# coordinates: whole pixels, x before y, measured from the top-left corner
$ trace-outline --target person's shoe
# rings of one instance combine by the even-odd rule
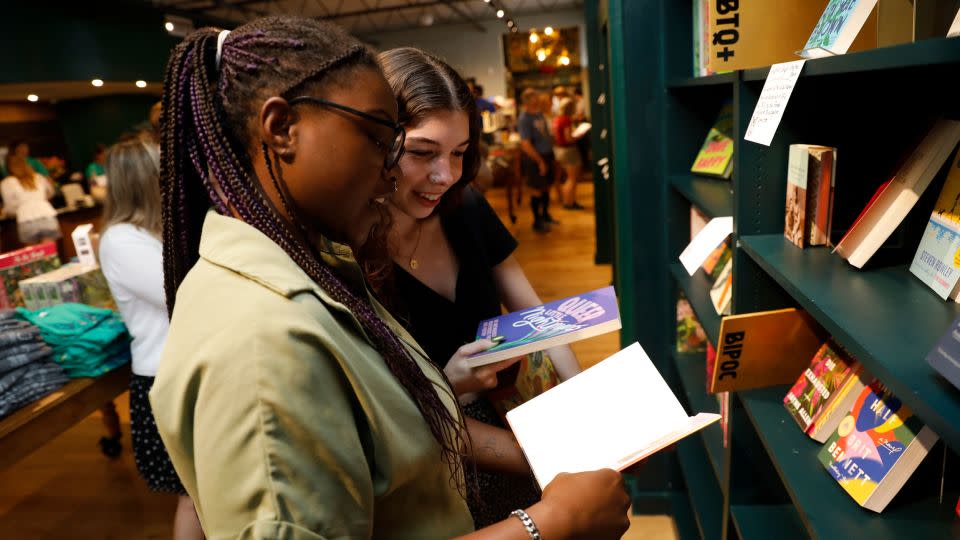
[[[552,217],[550,214],[546,214],[544,218],[545,223],[550,224],[560,224],[560,222]]]
[[[533,225],[533,230],[538,233],[546,233],[550,231],[549,226],[546,222],[542,221],[544,220],[536,219]]]
[[[574,203],[569,205],[564,205],[564,208],[568,210],[583,210],[587,208],[583,206],[578,203]]]

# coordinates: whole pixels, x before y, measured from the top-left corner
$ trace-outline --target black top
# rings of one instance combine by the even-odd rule
[[[399,301],[398,317],[433,361],[442,369],[460,346],[475,340],[478,326],[481,321],[502,314],[501,306],[492,270],[516,249],[517,243],[483,196],[471,187],[464,189],[462,206],[449,216],[441,218],[441,226],[459,264],[454,303],[450,301],[411,275],[400,265],[395,265],[396,295]]]

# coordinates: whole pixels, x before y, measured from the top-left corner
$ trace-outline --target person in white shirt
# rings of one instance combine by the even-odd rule
[[[106,171],[109,178],[105,216],[106,229],[101,238],[99,248],[100,264],[115,300],[133,339],[131,346],[133,372],[130,389],[131,430],[135,461],[140,474],[152,490],[177,493],[180,497],[174,521],[174,539],[204,538],[193,504],[177,476],[157,431],[148,395],[155,377],[169,328],[169,322],[164,290],[161,233],[161,199],[159,183],[159,147],[150,138],[138,136],[123,140],[109,149],[106,160]]]
[[[0,182],[0,194],[3,200],[5,215],[16,216],[19,239],[25,246],[58,239],[62,236],[56,211],[49,202],[54,193],[53,185],[48,178],[36,172],[22,155],[12,154],[7,156],[6,165],[9,176]]]

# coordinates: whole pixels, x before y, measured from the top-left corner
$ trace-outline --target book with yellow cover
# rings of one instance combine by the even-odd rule
[[[732,103],[727,103],[722,108],[714,125],[710,130],[691,168],[691,172],[698,174],[713,176],[729,180],[732,174],[734,147],[734,141],[732,137],[733,117]]]
[[[712,372],[710,392],[735,391],[793,383],[806,367],[824,341],[821,329],[806,312],[793,308],[779,310],[733,315],[722,319],[716,360]]]

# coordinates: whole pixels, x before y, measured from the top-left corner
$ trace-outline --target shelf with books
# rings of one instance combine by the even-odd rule
[[[691,506],[694,512],[701,539],[706,540],[720,539],[723,516],[724,497],[710,468],[706,463],[708,459],[701,441],[694,437],[689,437],[677,443],[677,453]]]
[[[709,218],[733,215],[732,183],[728,180],[709,178],[688,174],[670,176],[670,182],[674,189],[702,211]]]
[[[668,89],[679,89],[707,87],[726,85],[731,85],[736,79],[737,75],[736,71],[700,77],[693,77],[674,80],[667,84]]]
[[[949,64],[960,64],[960,39],[952,38],[937,38],[900,45],[874,49],[808,61],[804,67],[801,78],[821,76],[883,71]],[[769,73],[769,67],[746,70],[743,73],[743,81],[764,81]]]
[[[674,358],[684,392],[688,398],[688,402],[692,410],[688,411],[689,415],[701,412],[708,412],[715,413],[720,412],[716,397],[706,392],[705,359],[703,353],[676,353]],[[720,485],[724,485],[724,452],[721,427],[718,423],[704,429],[700,432],[711,465]]]
[[[712,284],[707,276],[701,268],[692,276],[688,275],[681,264],[677,263],[670,265],[670,270],[679,287],[684,293],[709,339],[713,343],[717,343],[720,326],[720,317],[716,312],[710,297],[710,292]]]
[[[960,450],[960,400],[955,389],[948,384],[923,360],[960,312],[960,304],[941,300],[903,266],[890,267],[864,271],[854,269],[845,261],[824,248],[797,249],[781,235],[758,235],[739,238],[744,251],[834,337],[858,359],[870,373],[880,379],[954,450]]]
[[[783,405],[783,397],[788,390],[787,385],[737,393],[744,407],[798,512],[799,516],[809,535],[815,538],[868,538],[872,540],[897,539],[905,537],[918,538],[956,538],[960,527],[952,513],[951,503],[939,504],[937,499],[938,489],[927,489],[928,495],[901,500],[895,499],[883,513],[877,514],[859,507],[824,469],[817,456],[822,446],[806,436],[788,415]]]
[[[794,506],[789,504],[731,504],[730,512],[734,525],[741,540],[751,540],[755,539],[764,540],[775,538],[782,540],[809,538]]]

